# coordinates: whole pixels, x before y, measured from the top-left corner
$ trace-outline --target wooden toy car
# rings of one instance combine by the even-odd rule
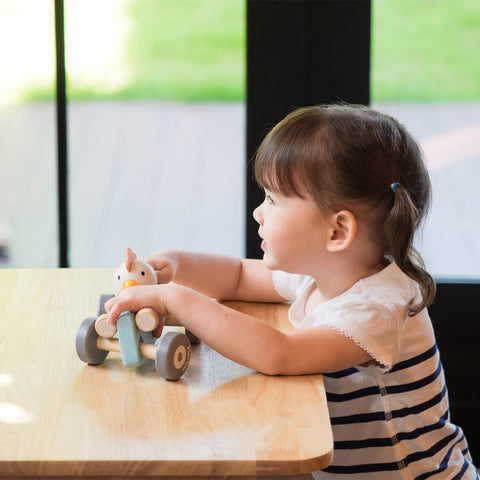
[[[81,323],[76,336],[76,348],[77,354],[82,361],[91,365],[97,365],[103,362],[110,351],[121,353],[123,366],[139,366],[145,358],[154,360],[157,372],[163,377],[170,380],[178,380],[188,367],[191,353],[191,342],[186,333],[175,331],[168,331],[157,338],[151,333],[155,330],[163,330],[163,324],[154,310],[145,308],[137,312],[124,311],[118,317],[115,325],[106,323],[105,302],[114,295],[105,294],[100,297],[98,309],[96,318],[92,317],[87,318]],[[114,290],[117,295],[122,289],[137,285],[156,284],[156,275],[152,268],[147,264],[138,260],[131,250],[127,248],[127,261],[118,268],[114,277]],[[193,342],[198,341],[195,336],[191,335]]]

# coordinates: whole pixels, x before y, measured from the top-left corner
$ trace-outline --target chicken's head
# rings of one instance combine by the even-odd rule
[[[124,289],[132,286],[143,285],[153,285],[157,283],[157,280],[155,272],[151,266],[145,262],[138,260],[136,255],[130,248],[126,248],[126,260],[116,271],[113,280],[113,290],[115,295],[117,295]]]

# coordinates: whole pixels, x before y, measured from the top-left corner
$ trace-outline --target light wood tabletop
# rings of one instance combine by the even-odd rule
[[[168,381],[159,376],[150,360],[139,367],[123,368],[120,354],[112,353],[97,367],[80,362],[75,349],[75,335],[84,317],[96,316],[98,298],[101,293],[109,293],[113,271],[108,269],[59,269],[37,270],[15,270],[0,270],[0,476],[78,476],[136,477],[149,476],[246,476],[300,474],[325,468],[331,462],[333,445],[324,389],[321,375],[281,377],[263,375],[230,361],[202,343],[192,347],[190,365],[180,381]],[[289,328],[285,305],[271,304],[233,303],[229,305],[283,328]]]

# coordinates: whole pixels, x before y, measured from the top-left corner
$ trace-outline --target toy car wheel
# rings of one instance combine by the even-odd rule
[[[191,345],[189,339],[185,334],[173,332],[168,332],[161,338],[156,351],[155,366],[158,373],[163,377],[170,380],[178,380],[183,374],[188,366],[191,352]]]
[[[97,342],[98,334],[95,329],[95,318],[86,318],[81,324],[77,332],[76,339],[76,349],[78,357],[84,362],[91,365],[97,365],[103,362],[108,355],[108,351],[100,350],[97,346]]]
[[[101,294],[100,298],[99,299],[97,313],[97,317],[103,314],[106,314],[105,305],[105,304],[109,299],[114,297],[114,295],[112,294]]]

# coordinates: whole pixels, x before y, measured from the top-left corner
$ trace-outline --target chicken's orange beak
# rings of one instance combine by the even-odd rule
[[[138,286],[138,282],[134,279],[126,279],[122,285],[122,289],[125,289],[134,286]]]

